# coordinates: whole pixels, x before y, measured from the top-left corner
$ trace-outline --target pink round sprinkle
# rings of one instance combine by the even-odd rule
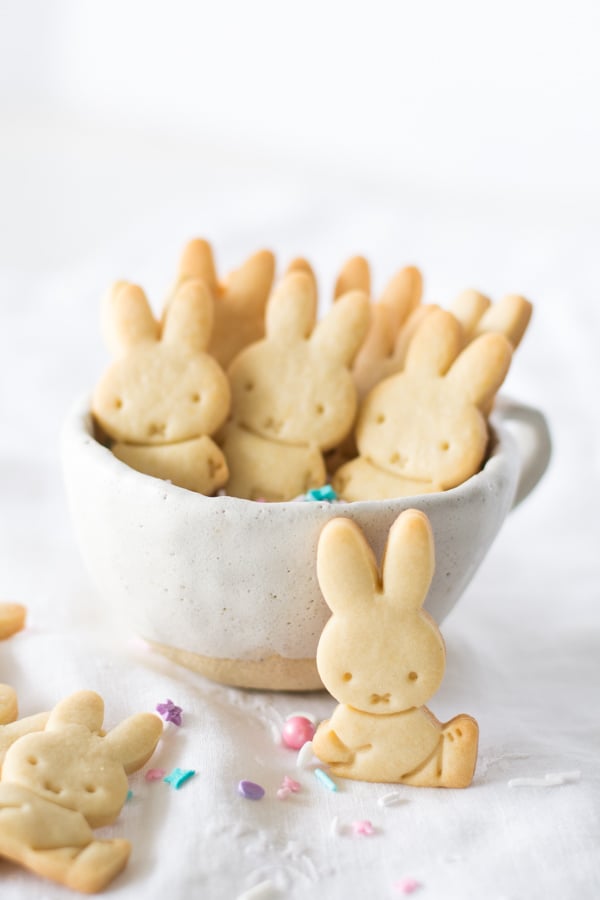
[[[238,791],[244,798],[255,800],[261,800],[265,793],[264,788],[259,784],[246,780],[241,780],[238,785]]]
[[[292,716],[286,720],[282,732],[282,739],[284,744],[291,749],[299,750],[305,743],[312,740],[315,732],[315,726],[310,720],[303,716]]]
[[[286,799],[292,792],[290,789],[284,786],[284,787],[279,788],[277,792],[277,798],[281,800]]]
[[[166,770],[158,768],[153,768],[148,770],[145,774],[145,779],[148,781],[154,781],[161,780],[164,776],[166,774]]]

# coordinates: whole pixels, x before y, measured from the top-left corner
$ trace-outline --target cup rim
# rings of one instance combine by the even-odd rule
[[[114,456],[109,447],[102,444],[94,434],[89,393],[79,397],[71,407],[63,424],[61,439],[63,451],[77,443],[96,464],[111,472],[117,480],[127,478],[131,485],[144,492],[158,487],[181,502],[196,504],[202,502],[211,503],[216,509],[220,506],[227,507],[230,511],[256,508],[256,504],[278,511],[336,507],[361,513],[400,503],[405,507],[407,500],[413,500],[421,507],[425,505],[432,507],[459,497],[465,499],[469,496],[504,480],[509,470],[513,468],[518,451],[515,439],[506,426],[501,402],[496,406],[489,417],[490,436],[489,449],[482,467],[473,475],[457,486],[446,490],[400,497],[351,501],[335,501],[317,500],[303,502],[297,498],[292,500],[263,502],[222,494],[206,495],[175,485],[169,481],[139,472]],[[521,404],[511,401],[513,408]]]

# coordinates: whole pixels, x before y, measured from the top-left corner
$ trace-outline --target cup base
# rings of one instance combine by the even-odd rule
[[[152,641],[146,641],[152,648],[173,661],[218,683],[229,686],[254,689],[299,692],[324,690],[314,659],[291,659],[275,654],[260,660],[228,659],[205,656]]]

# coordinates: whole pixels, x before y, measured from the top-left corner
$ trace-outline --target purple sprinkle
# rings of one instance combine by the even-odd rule
[[[241,780],[238,785],[238,792],[245,798],[253,800],[261,800],[265,793],[264,788],[260,785],[248,780]]]
[[[177,726],[182,726],[182,708],[174,704],[172,700],[167,699],[165,703],[158,703],[155,710],[167,721]]]

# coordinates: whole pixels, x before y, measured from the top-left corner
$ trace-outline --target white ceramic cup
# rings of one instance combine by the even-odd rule
[[[132,470],[94,439],[87,400],[79,403],[65,422],[62,437],[62,457],[71,512],[82,555],[108,615],[183,664],[221,682],[249,687],[305,691],[321,687],[314,661],[318,640],[329,611],[319,591],[316,575],[316,548],[322,526],[334,516],[348,516],[358,523],[380,559],[391,524],[402,510],[416,507],[429,515],[435,538],[436,570],[425,607],[440,623],[456,603],[484,557],[508,512],[534,488],[548,465],[552,445],[544,415],[530,407],[500,399],[491,417],[494,434],[491,452],[482,470],[463,484],[446,492],[398,499],[346,503],[307,502],[261,503],[230,497],[206,497]]]

